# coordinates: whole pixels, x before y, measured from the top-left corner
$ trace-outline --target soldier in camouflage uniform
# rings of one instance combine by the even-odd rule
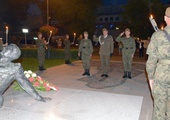
[[[124,67],[124,73],[123,78],[127,78],[127,76],[130,80],[131,79],[131,75],[132,63],[132,59],[133,59],[136,48],[135,41],[130,35],[130,29],[128,28],[126,28],[125,31],[120,34],[116,39],[117,42],[121,42],[123,46],[122,52],[122,56]],[[124,35],[125,33],[125,37],[121,37]]]
[[[90,39],[88,39],[88,32],[85,31],[84,34],[84,39],[82,39],[79,47],[78,55],[79,57],[81,52],[81,57],[83,64],[84,69],[84,73],[81,75],[85,75],[90,76],[90,71],[89,73],[90,67],[90,61],[93,51],[93,47],[92,43]]]
[[[167,36],[170,35],[170,7],[168,7],[165,12],[165,14],[164,19],[167,25],[164,29],[156,32],[152,34],[151,40],[148,46],[147,53],[149,56],[146,64],[146,68],[148,75],[149,83],[154,101],[154,109],[153,120],[166,120],[166,116],[167,116],[167,120],[170,120],[170,38]]]
[[[39,70],[41,71],[46,70],[44,67],[45,57],[46,45],[49,43],[45,41],[42,39],[42,34],[40,31],[38,34],[38,39],[36,40],[36,44],[38,48],[37,51],[38,49],[38,58]]]
[[[100,35],[98,39],[93,39],[93,41],[101,43],[100,44],[100,50],[99,52],[101,61],[101,65],[102,73],[101,77],[108,77],[108,73],[110,68],[110,57],[112,56],[114,48],[113,37],[110,35],[108,35],[108,30],[105,28],[102,29],[103,35]]]
[[[65,36],[64,43],[65,48],[64,46],[65,54],[65,64],[71,64],[70,60],[71,58],[71,52],[70,48],[71,44],[69,39],[69,35],[67,33]]]

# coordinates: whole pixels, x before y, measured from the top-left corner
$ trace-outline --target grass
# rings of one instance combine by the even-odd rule
[[[17,63],[21,63],[21,64],[25,71],[26,70],[30,70],[35,72],[36,71],[39,69],[38,66],[38,60],[35,58],[20,58],[12,62]],[[60,65],[65,63],[64,59],[47,59],[46,58],[44,67],[47,68]],[[74,61],[76,60],[72,60],[70,61]]]

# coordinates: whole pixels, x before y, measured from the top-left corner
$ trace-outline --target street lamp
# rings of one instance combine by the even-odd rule
[[[25,35],[25,46],[27,46],[27,45],[26,33],[28,33],[28,29],[24,29],[26,28],[22,29],[22,31]]]

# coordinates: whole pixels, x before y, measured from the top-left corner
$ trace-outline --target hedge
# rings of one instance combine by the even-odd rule
[[[64,50],[62,49],[48,49],[50,50],[46,50],[46,58],[50,58],[55,59],[55,58],[60,59],[64,59],[65,55]],[[37,58],[37,49],[33,48],[32,49],[28,48],[30,49],[22,48],[21,51],[21,57],[32,58]],[[78,51],[76,49],[72,49],[71,51],[71,55],[72,59],[78,59]]]

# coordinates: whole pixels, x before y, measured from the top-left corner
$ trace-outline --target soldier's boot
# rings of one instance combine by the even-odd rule
[[[122,78],[127,78],[127,71],[124,71],[124,74]]]
[[[39,70],[42,71],[43,71],[43,70],[42,66],[39,66]]]
[[[67,59],[66,61],[65,59],[65,64],[69,64]]]
[[[45,69],[43,65],[42,68],[44,70],[46,70],[46,67]]]
[[[68,64],[71,64],[70,60],[68,60]]]
[[[128,78],[131,79],[132,77],[131,76],[131,72],[128,72]]]
[[[87,71],[86,75],[89,76],[90,76],[90,70],[88,68]]]
[[[87,70],[86,68],[83,74],[82,73],[83,76],[87,74]]]

